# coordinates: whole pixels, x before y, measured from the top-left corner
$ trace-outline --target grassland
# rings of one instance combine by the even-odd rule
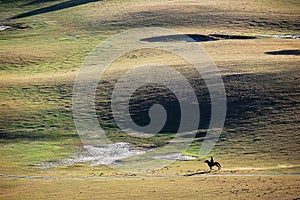
[[[74,156],[77,152],[82,151],[81,142],[76,132],[72,116],[72,91],[75,77],[82,63],[89,52],[104,39],[129,28],[155,26],[160,26],[174,29],[185,34],[214,34],[256,36],[266,34],[299,34],[299,2],[295,0],[282,1],[276,0],[260,0],[216,1],[155,1],[133,0],[79,1],[78,5],[65,4],[62,0],[54,1],[5,0],[0,2],[0,24],[16,27],[0,31],[0,139],[1,145],[0,174],[4,174],[1,178],[1,199],[51,199],[58,197],[65,199],[85,199],[89,198],[102,199],[176,199],[180,198],[195,199],[210,198],[233,199],[295,199],[300,197],[299,175],[300,159],[299,90],[299,53],[289,54],[267,54],[284,50],[295,50],[299,52],[300,39],[280,39],[269,37],[245,40],[219,40],[200,44],[209,54],[220,70],[226,89],[228,105],[225,126],[220,139],[211,153],[223,164],[224,170],[217,176],[203,174],[186,177],[182,175],[207,170],[202,160],[183,162],[176,162],[167,168],[153,172],[132,175],[116,171],[106,166],[91,167],[88,163],[44,169],[35,167],[40,163],[57,161]],[[116,80],[125,70],[124,65],[143,63],[149,60],[170,63],[190,80],[203,104],[208,105],[204,82],[184,63],[171,55],[149,50],[134,52],[119,59],[106,74],[106,83],[98,86],[98,107],[99,121],[109,133],[109,137],[115,141],[128,141],[137,145],[146,144],[157,146],[163,145],[169,140],[168,136],[142,140],[128,137],[119,131],[112,119],[109,102],[109,96]],[[53,8],[53,5],[62,5],[60,9],[24,17],[20,14],[47,7]],[[201,141],[200,136],[185,154],[197,155]],[[50,179],[10,177],[5,175],[50,177]],[[136,98],[152,98],[153,92],[137,94]],[[160,90],[159,94],[167,98],[173,98],[166,90]]]

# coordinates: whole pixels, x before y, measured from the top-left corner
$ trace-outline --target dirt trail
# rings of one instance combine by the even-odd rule
[[[60,180],[81,179],[117,179],[126,178],[126,179],[130,178],[130,179],[134,178],[138,179],[143,178],[173,178],[185,176],[191,176],[212,177],[259,177],[284,176],[288,177],[289,176],[299,176],[300,178],[300,173],[284,174],[257,174],[253,173],[243,174],[228,174],[208,173],[203,173],[199,172],[201,173],[188,174],[180,175],[164,175],[144,176],[90,176],[70,177],[58,177],[50,176],[46,177],[40,176],[32,176],[18,175],[14,175],[0,174],[0,178],[24,179],[28,179],[49,180]]]
[[[263,176],[261,177],[272,176],[300,176],[300,172],[284,173],[266,173],[268,172],[259,173],[258,171],[272,170],[276,169],[291,168],[300,167],[300,165],[292,165],[284,166],[280,165],[275,167],[269,167],[259,168],[251,167],[245,168],[247,167],[233,168],[225,168],[219,171],[203,171],[186,174],[164,174],[156,175],[158,174],[152,175],[140,175],[132,174],[101,176],[68,176],[64,177],[60,176],[32,176],[22,175],[4,174],[0,174],[0,178],[28,179],[51,180],[58,180],[79,179],[93,179],[110,178],[114,179],[115,178],[164,178],[188,176],[214,177],[218,176],[219,177],[256,177]]]

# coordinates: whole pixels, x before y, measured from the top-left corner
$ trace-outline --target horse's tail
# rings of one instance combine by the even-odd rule
[[[215,164],[218,168],[219,171],[221,169],[221,165],[217,162],[215,162]]]

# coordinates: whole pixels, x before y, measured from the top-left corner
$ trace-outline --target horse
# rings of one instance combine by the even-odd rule
[[[210,167],[210,171],[213,170],[213,166],[217,166],[219,171],[220,169],[221,171],[221,164],[220,166],[219,162],[214,162],[213,158],[212,156],[210,161],[208,160],[203,161],[208,164],[207,165]]]

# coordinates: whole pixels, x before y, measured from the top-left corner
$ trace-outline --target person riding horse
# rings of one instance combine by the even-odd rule
[[[203,161],[208,164],[207,165],[210,167],[210,170],[214,169],[213,168],[213,166],[217,166],[219,171],[220,169],[221,171],[221,166],[218,162],[214,162],[213,158],[212,156],[210,161],[208,160]]]

